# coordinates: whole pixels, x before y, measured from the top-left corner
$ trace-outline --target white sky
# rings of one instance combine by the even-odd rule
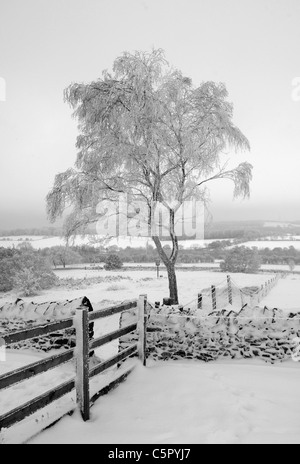
[[[72,82],[87,82],[100,77],[102,70],[111,67],[114,59],[124,51],[149,50],[153,47],[163,48],[170,63],[192,78],[195,85],[207,80],[225,82],[235,107],[234,121],[249,139],[252,152],[234,155],[235,164],[247,160],[255,166],[251,200],[246,202],[232,201],[232,185],[224,180],[213,185],[211,210],[216,220],[237,219],[258,219],[291,220],[300,219],[299,201],[300,197],[300,102],[292,99],[292,80],[300,75],[300,0],[0,0],[0,76],[6,80],[6,102],[0,101],[0,228],[38,226],[46,224],[45,197],[52,185],[55,174],[73,165],[76,154],[75,144],[77,132],[75,121],[71,119],[71,110],[63,101],[63,90]]]

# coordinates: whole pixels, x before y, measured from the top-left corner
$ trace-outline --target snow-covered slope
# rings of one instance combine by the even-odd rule
[[[274,367],[262,365],[256,362],[218,362],[207,365],[200,362],[158,362],[146,368],[140,367],[134,371],[124,384],[107,396],[100,399],[92,409],[91,422],[83,423],[78,414],[65,418],[52,428],[45,431],[31,441],[32,444],[67,443],[131,444],[147,443],[166,444],[203,443],[300,443],[299,365],[293,362]]]

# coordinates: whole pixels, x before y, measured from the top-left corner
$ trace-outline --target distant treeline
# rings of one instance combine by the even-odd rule
[[[154,263],[159,257],[156,249],[151,245],[146,248],[136,248],[128,247],[125,249],[120,249],[116,246],[112,246],[105,248],[96,248],[86,245],[69,248],[70,252],[66,255],[63,254],[64,247],[57,247],[40,250],[40,254],[51,259],[53,264],[64,265],[83,263],[97,264],[106,262],[108,254],[117,254],[123,263]],[[230,250],[229,246],[233,244],[231,241],[226,240],[214,242],[204,248],[183,249],[180,247],[178,258],[178,263],[211,263],[225,259]],[[300,265],[300,251],[293,247],[287,248],[281,248],[279,247],[272,250],[267,248],[258,250],[259,257],[262,264],[289,264],[293,261],[295,265]],[[170,245],[165,245],[164,248],[167,253],[171,252]],[[60,256],[64,256],[65,262],[60,261]],[[233,241],[235,245],[240,243],[237,241]]]
[[[158,259],[158,254],[155,248],[150,245],[146,248],[132,248],[120,249],[116,246],[111,246],[106,248],[87,246],[66,247],[60,246],[38,250],[33,249],[30,242],[21,242],[17,248],[6,248],[0,247],[0,292],[16,289],[26,296],[33,295],[44,289],[50,288],[56,284],[57,278],[53,272],[53,268],[63,267],[75,265],[100,264],[106,263],[106,269],[108,265],[121,267],[123,263],[155,263]],[[178,263],[212,263],[217,260],[221,261],[221,268],[226,262],[233,266],[244,264],[247,254],[251,254],[251,250],[244,247],[238,248],[232,248],[232,241],[214,241],[205,248],[180,249],[178,257]],[[292,271],[296,265],[300,265],[300,251],[292,247],[286,248],[278,247],[272,250],[267,248],[252,252],[258,269],[260,264],[287,264]],[[164,245],[165,253],[171,253],[170,245]]]
[[[208,226],[205,231],[205,239],[215,239],[219,240],[230,239],[239,239],[245,242],[257,239],[263,239],[267,237],[283,237],[289,235],[300,235],[300,224],[290,225],[289,227],[271,226],[265,226],[263,222],[244,222],[230,223],[224,222],[226,223],[216,223],[211,226]]]
[[[42,228],[32,228],[20,229],[4,230],[0,230],[0,237],[25,236],[58,236],[62,236],[63,234],[63,230],[62,228],[52,227],[44,227]]]

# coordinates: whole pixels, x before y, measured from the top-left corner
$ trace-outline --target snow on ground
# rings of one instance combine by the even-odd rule
[[[38,395],[43,393],[50,389],[55,387],[64,382],[73,378],[75,371],[73,363],[66,363],[66,364],[55,369],[28,380],[23,383],[19,383],[5,390],[1,390],[0,401],[0,407],[1,415],[33,399]],[[5,362],[0,362],[0,375],[7,373],[19,368],[38,361],[50,355],[40,354],[42,353],[32,352],[29,350],[20,351],[7,350]]]
[[[137,237],[125,236],[113,237],[107,240],[103,241],[103,236],[86,236],[84,237],[78,236],[69,244],[76,246],[84,245],[101,246],[116,246],[125,249],[126,247],[141,248],[146,248],[147,245],[153,245],[152,239],[148,237]],[[65,246],[66,243],[64,238],[60,237],[34,236],[17,236],[15,237],[0,237],[0,247],[10,248],[13,247],[17,247],[21,244],[31,244],[32,247],[36,249],[42,249],[57,246]],[[300,250],[300,235],[282,240],[272,240],[272,238],[266,240],[245,242],[240,245],[250,247],[256,247],[260,249],[267,248],[273,249],[278,247],[281,248],[288,248],[292,246]],[[199,248],[203,248],[216,241],[219,239],[204,239],[202,240],[181,240],[180,244],[184,249]],[[171,245],[171,241],[165,241],[164,245]]]
[[[266,264],[261,266],[261,270],[266,271],[272,271],[270,270],[277,271],[290,272],[290,268],[289,265],[285,264],[287,265],[281,264],[283,265],[277,264]],[[300,265],[296,265],[294,269],[294,272],[300,272]]]
[[[201,268],[208,269],[218,270],[220,267],[220,260],[218,263],[217,259],[214,263],[177,263],[176,266],[177,269],[184,268],[192,268],[195,270],[201,270]],[[277,271],[290,272],[290,266],[287,264],[262,264],[260,269],[263,271]],[[156,270],[154,262],[148,263],[123,263],[126,268],[134,267],[135,268],[139,267],[140,268],[151,267]],[[296,265],[293,272],[300,272],[300,265]],[[86,268],[92,268],[89,263]],[[164,269],[164,265],[162,263],[160,268]],[[104,267],[104,263],[99,265]],[[82,264],[77,266],[82,268]]]
[[[113,237],[103,243],[103,236],[87,236],[83,237],[77,236],[74,241],[70,242],[70,244],[75,246],[86,245],[101,246],[99,245],[112,246],[117,246],[121,248],[132,247],[137,248],[141,247],[145,248],[149,244],[153,245],[152,239],[147,237],[137,237],[125,236]],[[64,239],[60,237],[25,236],[14,237],[0,237],[0,247],[10,248],[11,247],[16,247],[23,243],[30,243],[34,249],[42,249],[57,246],[65,246],[66,243]],[[215,241],[214,238],[210,240],[188,240],[180,241],[180,243],[184,248],[203,247]],[[166,245],[171,244],[170,240],[163,243]]]
[[[162,302],[163,298],[168,296],[169,292],[167,275],[165,269],[160,272],[163,277],[157,279],[155,270],[151,271],[142,269],[138,271],[106,271],[69,269],[56,271],[57,275],[64,278],[105,277],[114,277],[117,281],[111,282],[104,282],[77,289],[64,287],[51,289],[43,292],[37,297],[21,297],[27,302],[33,301],[39,303],[53,301],[70,300],[85,296],[89,298],[95,310],[101,309],[106,306],[127,300],[137,299],[140,294],[147,294],[149,301],[153,304],[157,301]],[[186,305],[196,301],[197,295],[201,290],[209,288],[214,284],[217,286],[226,284],[226,274],[212,271],[186,271],[178,269],[177,273],[180,303]],[[233,274],[233,280],[239,287],[258,286],[263,284],[273,276],[272,274]],[[118,316],[95,322],[95,336],[98,337],[112,330],[118,330]],[[117,352],[117,341],[115,341],[95,351],[101,358],[108,358],[111,352]],[[10,301],[15,301],[18,295],[11,293],[6,295],[0,294],[0,304]],[[276,307],[281,307],[282,296],[276,300]],[[118,280],[121,277],[129,277],[129,279]],[[295,301],[292,308],[299,304]]]
[[[299,364],[291,362],[273,366],[251,361],[218,362],[206,365],[200,362],[151,363],[147,369],[140,367],[115,391],[98,401],[94,408],[91,422],[84,425],[78,415],[65,418],[53,428],[42,433],[31,442],[68,443],[92,442],[99,443],[284,443],[300,442],[300,405],[298,400]],[[59,288],[50,290],[37,297],[25,300],[43,301],[69,299],[85,295],[90,298],[96,310],[110,303],[138,297],[142,293],[148,293],[150,301],[162,300],[168,293],[168,283],[165,271],[161,272],[162,278],[156,279],[155,271],[142,270],[119,272],[74,270],[56,271],[61,276],[67,277],[102,276],[127,276],[131,279],[95,284],[84,289]],[[74,363],[69,363],[1,392],[0,408],[1,414],[25,402],[74,376]],[[222,283],[226,278],[226,274],[210,271],[185,271],[178,269],[178,279],[181,298],[183,305],[196,297],[198,290]],[[299,284],[300,276],[291,275],[279,282],[261,304],[284,309],[299,308],[300,288]],[[7,352],[7,363],[0,363],[0,375],[45,356],[34,352]],[[234,274],[233,281],[240,286],[261,285],[272,275],[262,274],[252,275]],[[118,315],[95,324],[96,337],[119,327]],[[100,359],[106,359],[117,351],[117,340],[96,351]],[[12,433],[12,442],[17,442],[25,430],[18,426]],[[56,410],[49,406],[49,414],[57,414],[62,405],[61,401]],[[74,404],[74,395],[68,395],[68,404]],[[12,301],[15,295],[9,295]],[[8,302],[8,295],[3,298]]]
[[[262,302],[262,304],[272,308],[277,308],[294,311],[300,311],[300,276],[291,274],[284,279],[280,279],[277,284],[272,290],[269,294]]]
[[[75,361],[71,361],[54,369],[12,386],[7,389],[1,390],[0,403],[0,414],[2,415],[11,411],[15,408],[19,407],[67,381],[71,380],[75,378]],[[60,399],[41,409],[8,429],[0,432],[0,444],[15,444],[22,443],[38,433],[43,429],[74,409],[76,404],[76,394],[74,390]],[[26,351],[15,351],[9,350],[7,353],[7,358],[5,362],[0,362],[0,376],[17,368],[25,366],[40,360],[46,356],[34,352]],[[98,392],[109,383],[115,379],[116,375],[120,375],[116,366],[95,377],[90,382],[90,391],[92,396]],[[128,360],[123,368],[127,368],[130,364],[136,364],[137,360]]]
[[[269,240],[265,241],[252,241],[246,242],[241,244],[241,246],[245,246],[250,248],[255,247],[259,249],[269,248],[269,249],[294,247],[294,248],[299,250],[300,248],[300,240],[284,240],[276,241]]]
[[[220,268],[220,262],[216,262],[212,263],[177,263],[176,266],[177,269],[184,268],[192,268],[195,270],[203,268],[206,269],[212,269],[216,270]],[[290,272],[290,266],[287,264],[263,264],[260,269],[263,271],[281,271]],[[123,265],[127,268],[135,267],[134,268],[140,267],[139,268],[151,267],[156,270],[155,264],[150,262],[151,263],[126,263]],[[300,265],[296,265],[293,272],[300,272]],[[160,268],[164,269],[164,265],[162,263]],[[91,268],[91,265],[87,265],[88,268]],[[78,266],[78,267],[82,267],[82,264]],[[104,263],[101,265],[104,266]]]
[[[279,221],[267,221],[264,223],[264,227],[279,227],[283,228],[296,227],[300,227],[299,224],[297,224]]]
[[[90,285],[85,288],[71,288],[63,287],[55,288],[42,292],[39,296],[27,298],[22,298],[26,301],[44,302],[78,298],[86,295],[94,305],[102,301],[113,302],[135,299],[141,294],[147,294],[150,302],[161,301],[169,294],[167,274],[165,269],[160,270],[161,279],[156,277],[156,269],[150,270],[141,270],[112,271],[83,269],[58,270],[56,273],[60,278],[75,278],[82,279],[85,277],[113,277],[117,280],[113,282],[104,282]],[[180,302],[184,305],[192,301],[197,299],[197,295],[200,291],[213,285],[219,285],[226,282],[226,273],[207,271],[186,271],[179,268],[177,274]],[[234,274],[233,277],[236,284],[241,287],[248,286],[254,286],[263,284],[273,276],[273,274]],[[7,301],[14,301],[18,295],[15,293],[0,294],[0,304]],[[125,277],[130,279],[119,279]]]
[[[217,362],[210,364],[192,361],[151,363],[147,368],[139,366],[122,385],[108,395],[99,399],[92,409],[91,421],[84,423],[78,413],[63,419],[56,425],[40,434],[28,443],[33,444],[78,444],[82,443],[105,444],[192,444],[238,444],[255,443],[286,444],[300,444],[299,364],[291,362],[281,365],[271,366],[256,362]]]

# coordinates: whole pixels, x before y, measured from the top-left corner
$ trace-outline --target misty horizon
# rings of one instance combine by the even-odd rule
[[[296,216],[292,213],[284,215],[277,215],[275,206],[273,212],[269,210],[266,216],[264,209],[259,212],[257,210],[253,211],[253,215],[249,215],[249,213],[239,214],[235,211],[230,211],[229,207],[225,213],[224,208],[216,206],[209,209],[211,215],[210,220],[213,223],[228,223],[255,222],[269,222],[288,223],[292,224],[300,222],[300,216]],[[47,220],[46,214],[32,211],[27,213],[11,215],[10,212],[1,213],[0,231],[11,231],[17,229],[32,229],[47,228],[51,227],[59,229],[63,226],[63,218],[53,223]]]

